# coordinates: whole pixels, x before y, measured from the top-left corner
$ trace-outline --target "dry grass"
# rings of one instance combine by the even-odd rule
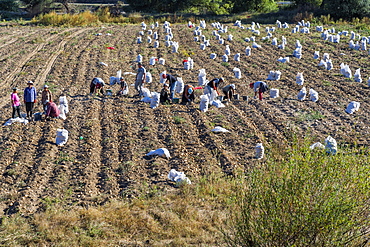
[[[112,201],[102,206],[94,208],[73,207],[68,209],[57,199],[54,204],[49,204],[45,212],[39,213],[28,219],[18,216],[3,219],[0,236],[0,245],[15,246],[21,243],[26,243],[30,245],[48,245],[48,243],[57,243],[61,246],[89,246],[116,245],[124,243],[128,245],[149,242],[154,246],[174,246],[190,244],[212,246],[222,241],[221,228],[228,217],[237,186],[233,179],[223,178],[219,175],[213,174],[203,178],[195,184],[177,189],[172,193],[165,194],[159,193],[146,198],[138,198],[131,201]],[[17,224],[23,225],[19,228]]]

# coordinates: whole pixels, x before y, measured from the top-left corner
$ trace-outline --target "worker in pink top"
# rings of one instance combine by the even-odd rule
[[[47,100],[46,101],[46,106],[45,115],[45,119],[55,118],[59,117],[60,113],[60,111],[56,104],[54,102]]]
[[[17,111],[19,118],[21,118],[20,109],[20,101],[19,97],[17,93],[17,88],[13,88],[13,93],[11,95],[12,108],[13,108],[12,114],[12,118],[15,118],[15,114]]]

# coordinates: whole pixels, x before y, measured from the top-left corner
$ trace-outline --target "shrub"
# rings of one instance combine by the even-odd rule
[[[366,153],[347,150],[336,156],[328,156],[322,151],[313,151],[307,148],[308,142],[303,145],[297,145],[286,151],[285,160],[281,161],[272,159],[261,166],[251,169],[246,176],[244,186],[237,200],[239,209],[234,215],[232,231],[225,234],[228,246],[361,246],[365,246],[369,233],[369,208],[370,182],[368,178],[369,170],[369,160]]]

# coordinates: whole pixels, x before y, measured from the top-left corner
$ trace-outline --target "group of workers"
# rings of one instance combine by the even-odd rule
[[[41,103],[43,107],[43,114],[46,120],[59,117],[60,111],[58,107],[52,100],[52,93],[49,89],[49,85],[44,85],[43,90],[41,96]],[[27,86],[24,90],[23,96],[23,100],[26,108],[26,118],[32,121],[34,120],[33,112],[37,101],[37,92],[35,87],[33,81],[28,81]],[[11,95],[11,102],[13,110],[12,113],[12,118],[15,118],[17,113],[19,118],[22,118],[20,111],[21,102],[18,94],[18,90],[15,86]]]
[[[167,74],[162,74],[163,83],[163,87],[160,92],[160,103],[168,103],[173,102],[175,95],[177,84],[177,79],[175,76],[165,73]],[[137,97],[138,96],[143,96],[142,90],[145,84],[146,76],[146,70],[142,64],[138,62],[138,67],[135,79],[135,88],[138,93]],[[209,81],[205,87],[205,94],[208,94],[212,102],[216,96],[221,94],[218,91],[219,86],[224,83],[224,79],[221,77]],[[194,93],[196,89],[202,89],[202,87],[195,87],[189,84],[186,84],[182,94],[181,103],[185,105],[194,101],[195,97]],[[103,88],[105,85],[104,81],[100,78],[94,78],[91,83],[90,88],[90,93],[100,93],[104,94]],[[222,92],[226,101],[231,101],[236,92],[236,88],[235,84],[230,84],[222,88]],[[254,90],[256,99],[257,92],[259,95],[259,99],[262,100],[262,93],[266,90],[267,86],[266,82],[258,81],[259,82],[249,84]],[[120,79],[120,84],[121,88],[118,94],[122,94],[128,87],[126,82],[122,76]]]
[[[170,74],[163,74],[162,77],[164,81],[162,89],[160,93],[160,103],[170,103],[174,101],[177,84],[177,78]],[[41,102],[44,110],[45,119],[55,118],[59,116],[60,112],[56,104],[52,100],[52,93],[45,84],[42,94]],[[37,93],[32,81],[28,81],[27,86],[24,90],[24,101],[26,108],[27,118],[33,120],[33,112],[35,104],[37,101]],[[215,78],[207,83],[204,93],[209,95],[212,102],[216,96],[221,95],[218,91],[219,87],[225,80],[221,77],[219,78]],[[142,90],[145,84],[146,76],[146,70],[142,64],[138,62],[138,67],[134,84],[139,96],[143,96]],[[202,87],[195,87],[190,84],[186,84],[182,93],[181,104],[191,104],[195,98],[195,89],[202,89]],[[16,112],[21,119],[20,108],[20,100],[17,93],[18,89],[13,87],[13,92],[11,95],[11,100],[13,109],[12,118],[15,118]],[[90,88],[90,93],[100,93],[104,95],[104,90],[105,82],[100,78],[96,77],[91,81]],[[255,94],[254,99],[258,95],[260,100],[262,100],[262,93],[269,89],[265,82],[259,81],[250,84],[250,87],[254,89]],[[222,87],[225,101],[231,101],[236,91],[235,83]],[[120,76],[119,80],[120,88],[118,95],[128,94],[128,85],[124,78]]]

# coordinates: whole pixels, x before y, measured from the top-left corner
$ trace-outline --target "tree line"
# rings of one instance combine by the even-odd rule
[[[221,15],[245,12],[261,12],[266,13],[276,11],[278,7],[279,0],[125,0],[130,6],[132,10],[140,12],[153,13],[174,13],[178,12],[200,14],[210,14]],[[370,10],[370,0],[292,0],[290,6],[293,8],[303,6],[313,9],[323,10],[328,14],[336,18],[350,19],[354,17],[363,17],[369,14]],[[76,0],[0,0],[0,10],[7,11],[17,11],[20,6],[24,6],[31,13],[37,14],[45,12],[51,4],[58,2],[62,4],[68,13],[70,4]]]

